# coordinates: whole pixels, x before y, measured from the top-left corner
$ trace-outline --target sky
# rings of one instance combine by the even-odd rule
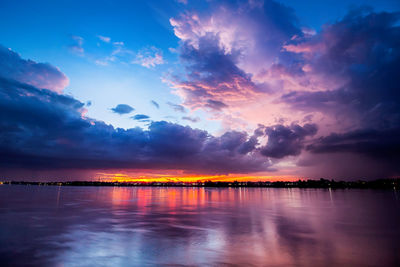
[[[181,0],[135,1],[14,1],[2,0],[0,7],[0,178],[15,180],[160,180],[164,181],[223,180],[288,180],[324,178],[346,180],[388,178],[400,176],[400,92],[400,2],[395,0],[371,1],[342,0],[336,1],[252,0],[222,1]]]

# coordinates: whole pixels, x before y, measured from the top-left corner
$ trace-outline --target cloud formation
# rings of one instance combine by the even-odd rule
[[[400,16],[399,12],[375,12],[369,8],[351,9],[345,16],[332,23],[324,24],[319,32],[301,26],[292,9],[274,1],[235,1],[210,3],[208,12],[185,12],[170,20],[176,36],[181,40],[178,52],[185,69],[185,75],[171,75],[170,83],[182,99],[185,107],[192,109],[201,108],[218,113],[212,119],[221,119],[226,127],[246,127],[250,122],[253,126],[261,123],[268,126],[268,140],[260,153],[271,158],[284,158],[288,156],[300,156],[305,147],[317,166],[321,154],[350,156],[354,159],[365,156],[379,158],[384,161],[394,157],[397,151],[396,135],[400,126],[400,96],[398,88],[400,76],[396,74],[400,68],[400,29],[398,25]],[[385,165],[391,175],[398,169],[393,164]],[[366,173],[360,166],[348,166],[357,170],[360,175]],[[298,128],[294,127],[300,122],[308,124]]]
[[[167,103],[174,111],[182,113],[186,113],[186,111],[184,107],[184,106],[177,104],[175,104],[171,102],[167,102]]]
[[[336,21],[323,25],[319,31],[302,27],[291,8],[274,1],[207,1],[208,12],[184,12],[169,20],[180,43],[177,52],[182,68],[179,72],[172,72],[166,79],[182,99],[182,103],[166,103],[176,111],[184,114],[189,110],[204,109],[212,120],[221,120],[223,128],[217,136],[201,130],[163,121],[149,123],[146,128],[119,129],[100,121],[84,117],[84,105],[74,98],[55,93],[61,93],[69,80],[57,69],[49,65],[21,59],[16,53],[4,48],[0,49],[1,102],[1,159],[7,164],[18,167],[43,168],[50,165],[54,168],[155,168],[176,169],[197,172],[237,173],[279,170],[306,176],[310,173],[319,177],[328,172],[335,173],[337,162],[355,162],[342,165],[339,171],[360,177],[370,173],[372,168],[383,165],[387,176],[399,175],[400,94],[398,89],[400,82],[400,41],[399,13],[375,12],[370,9],[355,9]],[[123,43],[110,43],[113,50],[105,63],[119,61],[151,68],[164,63],[160,50],[153,48],[136,53],[126,48]],[[134,109],[128,105],[120,104],[111,110],[119,114],[130,114]],[[131,118],[140,121],[149,121],[149,116],[137,114]],[[181,113],[181,119],[195,123],[199,120]],[[77,49],[82,48],[83,39],[76,38]],[[160,104],[151,100],[152,105],[158,109]]]
[[[83,44],[84,40],[83,37],[78,36],[74,35],[72,37],[71,35],[72,42],[73,43],[69,45],[69,48],[71,52],[81,56],[83,56],[85,51],[84,52]]]
[[[185,105],[193,109],[207,107],[213,109],[218,109],[227,106],[223,101],[229,100],[233,101],[242,99],[246,99],[256,94],[258,90],[255,84],[251,80],[250,76],[235,65],[239,54],[235,52],[231,54],[227,54],[219,46],[219,37],[214,35],[209,34],[199,38],[197,48],[187,42],[182,45],[180,52],[181,61],[186,62],[187,80],[180,80],[177,78],[171,81],[172,85],[178,90],[178,94],[183,97]]]
[[[104,36],[100,35],[96,36],[103,42],[108,43],[112,40],[110,39],[112,38]]]
[[[185,105],[191,108],[207,108],[219,110],[223,106],[234,106],[239,102],[253,100],[270,90],[263,80],[253,79],[259,72],[273,64],[285,41],[289,40],[293,35],[301,33],[292,9],[273,1],[237,1],[233,3],[226,1],[221,4],[210,8],[212,12],[200,14],[193,12],[187,12],[169,21],[174,28],[175,35],[182,41],[179,51],[180,58],[186,67],[186,77],[172,77],[170,81],[172,85],[183,99]],[[213,105],[220,102],[222,105]]]
[[[319,34],[306,38],[296,40],[290,45],[290,49],[286,46],[287,51],[301,54],[308,73],[319,79],[335,80],[339,82],[339,86],[313,92],[294,92],[289,95],[285,96],[290,103],[302,107],[315,108],[329,111],[329,105],[339,105],[355,112],[360,122],[370,124],[372,118],[384,111],[388,118],[392,118],[389,113],[398,113],[399,109],[398,105],[400,96],[397,89],[398,78],[395,74],[399,67],[398,59],[400,55],[399,41],[400,31],[398,24],[400,13],[375,13],[365,9],[357,9],[351,11],[341,20],[333,24],[327,24]],[[397,123],[394,117],[392,123]],[[373,123],[378,123],[375,119]]]
[[[155,107],[158,109],[160,108],[160,106],[156,101],[152,100],[149,102]]]
[[[346,118],[353,126],[349,129],[342,129],[337,133],[333,133],[319,139],[316,144],[310,145],[309,149],[314,152],[350,152],[373,155],[380,157],[395,156],[398,147],[397,136],[400,126],[400,94],[398,88],[400,78],[397,73],[400,68],[400,29],[398,25],[400,14],[383,12],[375,13],[365,9],[357,9],[350,12],[341,20],[333,24],[326,25],[321,33],[298,41],[285,48],[292,52],[301,54],[308,67],[309,74],[320,79],[327,79],[340,81],[340,86],[314,92],[294,91],[283,96],[282,100],[297,109],[323,112],[339,118]]]
[[[145,48],[141,50],[137,53],[135,58],[132,62],[136,64],[139,64],[144,67],[148,68],[152,68],[158,65],[164,64],[165,62],[161,50],[153,46],[149,48]]]
[[[43,169],[102,169],[117,168],[136,169],[150,169],[157,168],[218,173],[245,172],[265,170],[269,167],[268,160],[255,151],[255,147],[243,150],[250,139],[245,132],[229,132],[220,137],[215,137],[204,131],[163,121],[151,122],[147,130],[140,128],[122,129],[82,116],[84,109],[84,104],[71,97],[57,94],[48,90],[41,90],[29,85],[6,79],[0,78],[0,127],[2,134],[0,141],[0,160],[2,168]]]
[[[288,156],[296,156],[300,154],[304,146],[305,138],[308,136],[314,136],[317,132],[317,125],[313,124],[306,124],[302,126],[295,124],[287,127],[281,125],[277,125],[265,128],[265,132],[268,137],[268,141],[266,145],[261,148],[261,154],[268,157],[277,158],[282,158]]]
[[[40,88],[48,89],[56,92],[61,93],[65,87],[69,84],[69,80],[58,68],[46,63],[40,63],[30,60],[24,60],[15,52],[1,45],[0,46],[0,76],[5,77]]]
[[[316,153],[334,153],[347,152],[364,154],[372,158],[384,160],[390,159],[390,158],[399,160],[400,154],[400,139],[399,141],[400,128],[395,128],[393,129],[378,130],[372,129],[364,129],[352,131],[344,133],[333,133],[327,136],[321,137],[311,144],[307,146],[307,150]]]
[[[191,121],[189,122],[195,123],[200,121],[200,119],[201,118],[197,117],[184,116],[180,119],[184,120]]]
[[[131,118],[135,120],[142,121],[147,121],[145,122],[149,121],[150,117],[147,115],[141,114],[137,114],[131,117]]]
[[[126,104],[118,104],[117,106],[111,109],[114,113],[120,114],[120,115],[132,113],[130,112],[135,111],[133,110],[135,109],[130,106]]]

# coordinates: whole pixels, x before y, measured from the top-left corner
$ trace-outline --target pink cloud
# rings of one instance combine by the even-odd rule
[[[58,68],[47,63],[38,63],[34,61],[22,59],[19,55],[10,49],[0,46],[0,76],[6,77],[40,88],[48,89],[62,94],[63,89],[69,84],[69,80]]]

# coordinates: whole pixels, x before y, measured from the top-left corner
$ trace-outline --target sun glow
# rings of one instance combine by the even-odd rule
[[[191,175],[152,174],[140,174],[138,175],[122,173],[96,173],[97,180],[107,182],[185,182],[200,182],[211,181],[215,182],[220,181],[228,182],[239,181],[243,182],[250,181],[295,181],[303,178],[304,177],[292,176],[288,175],[276,176],[269,176],[259,175],[260,176],[251,175]]]

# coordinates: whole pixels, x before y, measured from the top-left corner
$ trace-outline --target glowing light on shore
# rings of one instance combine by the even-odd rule
[[[253,182],[258,181],[296,181],[300,179],[305,179],[301,177],[285,175],[280,176],[248,175],[187,175],[155,174],[139,174],[137,175],[125,173],[96,173],[96,179],[100,181],[107,182],[200,182],[211,181],[215,182],[220,181],[229,182],[238,181],[242,182],[251,181]]]

